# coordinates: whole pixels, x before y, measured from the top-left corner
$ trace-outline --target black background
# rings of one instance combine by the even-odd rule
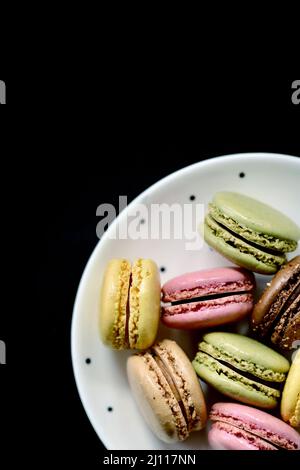
[[[79,399],[73,376],[70,355],[70,331],[73,303],[82,271],[96,243],[96,207],[103,202],[118,204],[118,195],[127,195],[129,201],[150,185],[171,172],[200,160],[230,153],[259,151],[282,153],[300,156],[300,107],[291,103],[291,80],[277,79],[246,79],[242,76],[234,79],[198,79],[196,83],[147,82],[141,77],[134,82],[107,80],[100,93],[96,80],[89,77],[80,83],[84,90],[79,104],[72,96],[74,90],[59,86],[56,103],[41,101],[43,90],[40,83],[30,83],[33,94],[31,112],[17,104],[22,92],[17,82],[7,79],[8,101],[4,117],[1,109],[1,134],[3,162],[2,183],[2,214],[5,221],[3,233],[12,245],[3,244],[3,257],[10,254],[8,246],[12,246],[17,255],[9,276],[8,286],[3,295],[10,307],[1,314],[0,338],[7,342],[7,366],[1,366],[0,375],[2,394],[3,437],[18,443],[18,452],[3,448],[11,462],[19,457],[33,461],[42,454],[45,460],[53,462],[99,462],[103,447],[90,424]]]

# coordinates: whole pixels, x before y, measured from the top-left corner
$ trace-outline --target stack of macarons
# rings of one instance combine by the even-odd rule
[[[247,196],[230,192],[220,192],[215,195],[206,216],[202,232],[206,242],[229,260],[237,265],[220,268],[209,268],[178,275],[161,286],[157,265],[153,260],[139,258],[131,264],[127,259],[112,259],[107,266],[102,279],[99,322],[101,340],[108,346],[116,350],[129,349],[138,350],[127,360],[127,374],[133,396],[143,417],[158,438],[168,443],[186,440],[190,433],[204,428],[209,417],[211,424],[208,434],[208,441],[212,449],[261,450],[300,450],[300,436],[296,429],[300,427],[300,350],[292,356],[287,353],[300,344],[300,255],[287,262],[286,253],[294,251],[300,238],[300,229],[287,217],[274,208]],[[192,362],[177,343],[169,339],[156,342],[160,321],[167,327],[185,330],[199,330],[198,350]],[[208,391],[213,388],[230,401],[215,403],[209,412],[199,378],[208,384]],[[228,327],[247,317],[249,318],[250,336],[220,331],[220,324]],[[255,303],[256,279],[253,273],[274,275],[259,300]]]

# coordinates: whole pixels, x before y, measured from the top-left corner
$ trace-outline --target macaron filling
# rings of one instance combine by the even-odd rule
[[[176,359],[168,349],[161,346],[161,342],[151,348],[150,352],[159,366],[169,385],[179,405],[189,431],[190,431],[199,426],[200,418],[199,414],[196,411],[195,405],[192,400],[191,394],[184,375],[179,371],[176,365]]]
[[[276,399],[280,397],[280,391],[276,389],[258,382],[252,379],[250,379],[230,368],[230,365],[224,365],[219,361],[209,355],[201,351],[197,353],[193,363],[196,373],[198,365],[202,365],[208,368],[212,371],[224,376],[228,378],[232,381],[238,382],[242,387],[247,389],[251,391],[257,391],[266,396],[272,398]]]
[[[150,374],[154,376],[157,383],[160,389],[162,395],[168,405],[171,409],[177,432],[178,439],[184,441],[189,435],[187,424],[178,401],[175,396],[164,374],[167,371],[164,369],[162,370],[159,365],[154,358],[155,353],[151,350],[139,356],[144,360],[147,365],[149,369]]]
[[[244,445],[246,450],[255,450],[272,451],[278,450],[278,448],[255,434],[244,430],[245,429],[227,423],[222,421],[217,421],[213,423],[210,433],[211,435],[217,431],[222,440],[222,432],[226,436],[224,440],[226,441],[227,435],[234,436],[238,441],[240,450],[240,445]],[[230,449],[232,450],[232,445],[230,445]]]
[[[253,363],[236,357],[224,350],[222,351],[215,346],[204,341],[199,344],[199,349],[214,358],[226,363],[228,365],[235,369],[251,374],[267,382],[285,382],[286,374],[278,372],[272,371],[274,370],[264,368],[258,364]]]
[[[242,253],[252,256],[258,261],[276,268],[276,269],[286,262],[286,257],[284,255],[272,250],[269,250],[245,239],[225,226],[219,223],[212,218],[209,213],[205,218],[206,229],[210,230],[211,234],[217,238],[221,239],[228,245],[238,250]]]
[[[214,309],[217,309],[221,307],[230,306],[234,304],[247,303],[252,304],[253,300],[253,295],[250,293],[246,293],[238,294],[233,295],[232,294],[216,296],[212,296],[204,299],[203,298],[184,300],[186,301],[173,302],[169,305],[164,305],[162,310],[164,316],[169,316],[188,313],[195,312],[200,312],[209,309],[212,313]]]
[[[223,268],[223,278],[217,269],[210,272],[202,271],[187,274],[174,279],[165,284],[162,289],[162,298],[163,304],[162,308],[163,318],[184,314],[203,313],[207,315],[209,311],[213,315],[214,310],[224,309],[228,309],[228,315],[239,305],[243,306],[242,310],[244,314],[249,313],[253,303],[253,296],[252,291],[256,282],[251,274],[237,269]]]
[[[293,240],[282,239],[257,231],[252,230],[252,229],[241,224],[234,220],[216,207],[212,202],[209,206],[209,212],[214,220],[241,237],[243,239],[247,240],[267,249],[268,249],[284,253],[294,251],[297,247],[297,242]]]
[[[160,357],[155,354],[155,351],[150,351],[153,355],[153,357],[169,385],[172,392],[179,405],[184,418],[187,425],[188,425],[188,419],[185,408],[183,403],[178,389],[175,382],[172,377],[164,363],[160,358]]]
[[[214,298],[213,296],[219,297],[225,295],[229,295],[233,293],[238,294],[251,291],[254,287],[254,282],[251,280],[246,279],[242,280],[217,282],[210,281],[208,286],[208,282],[201,284],[197,285],[197,287],[189,288],[191,289],[185,288],[178,290],[178,289],[171,292],[165,291],[163,287],[163,296],[162,298],[163,302],[170,302],[175,304],[181,301],[187,301],[190,299],[196,300],[197,299],[202,299],[202,300]]]

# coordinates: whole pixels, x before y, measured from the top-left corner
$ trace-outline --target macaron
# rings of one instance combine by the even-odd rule
[[[288,350],[292,349],[294,342],[300,339],[300,256],[297,256],[282,267],[267,285],[267,286],[258,302],[255,306],[252,315],[251,322],[252,330],[262,337],[270,336],[273,343],[277,345],[282,349]]]
[[[167,443],[186,440],[191,432],[199,430],[205,426],[207,419],[206,405],[200,384],[190,361],[182,349],[173,341],[166,339],[155,345],[147,351],[132,356],[128,359],[127,366],[128,380],[139,410],[152,431],[158,438]]]
[[[211,448],[218,450],[300,450],[300,435],[291,427],[279,419],[263,411],[247,406],[234,403],[215,403],[212,408],[209,416],[213,423],[208,435],[208,440]]]
[[[169,327],[181,329],[194,329],[211,327],[240,320],[252,311],[253,305],[253,290],[255,286],[255,280],[252,273],[242,268],[232,267],[226,267],[197,271],[181,275],[170,280],[163,285],[162,290],[162,300],[166,303],[162,309],[162,322]]]
[[[157,266],[153,260],[139,258],[132,265],[127,259],[112,259],[108,264],[105,271],[103,279],[100,297],[100,316],[99,320],[100,334],[103,342],[107,345],[115,349],[145,349],[151,346],[155,341],[159,324],[160,316],[160,303],[161,289],[159,272]]]
[[[277,210],[257,200],[242,194],[224,191],[216,193],[209,207],[209,211],[205,218],[204,229],[204,238],[207,243],[232,262],[255,272],[263,274],[274,274],[286,261],[285,253],[294,251],[297,247],[297,243],[300,238],[300,228],[286,216]]]
[[[193,365],[199,377],[223,394],[229,397],[250,405],[268,409],[275,408],[281,395],[280,386],[285,380],[289,367],[289,361],[283,356],[264,345],[248,337],[232,333],[215,332],[205,334],[199,345],[199,350],[193,361]]]
[[[291,426],[296,427],[300,427],[300,350],[299,348],[293,361],[285,384],[282,395],[281,408],[281,415],[284,421],[288,422]]]

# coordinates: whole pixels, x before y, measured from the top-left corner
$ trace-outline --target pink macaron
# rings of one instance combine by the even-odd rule
[[[210,418],[213,423],[208,435],[209,444],[213,449],[220,450],[276,450],[280,449],[289,450],[300,450],[300,436],[297,431],[281,420],[263,411],[243,405],[232,403],[218,403],[213,405],[210,414]]]
[[[172,279],[163,285],[162,290],[162,299],[165,304],[162,309],[162,322],[169,327],[181,329],[194,329],[211,327],[240,320],[252,311],[253,305],[253,290],[255,287],[255,280],[253,274],[245,269],[236,267],[226,267],[199,271],[185,274]]]

